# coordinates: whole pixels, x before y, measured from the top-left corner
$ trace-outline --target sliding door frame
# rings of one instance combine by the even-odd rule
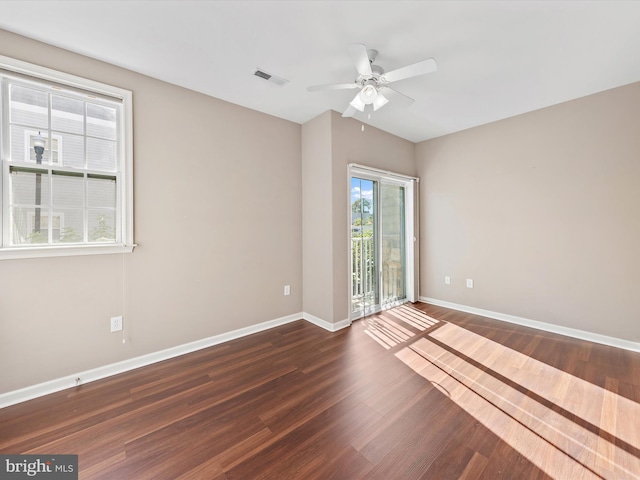
[[[347,220],[348,224],[348,249],[349,255],[348,264],[351,265],[352,254],[351,237],[351,179],[355,177],[377,182],[403,186],[405,194],[404,204],[405,212],[405,292],[406,296],[404,301],[395,303],[414,302],[418,300],[418,244],[418,190],[419,178],[408,176],[353,163],[348,165],[348,175],[347,188],[349,189],[347,206],[348,210]],[[380,289],[381,279],[380,252],[376,249],[377,285]],[[349,293],[349,319],[354,320],[362,317],[362,315],[355,315],[353,311],[353,296]],[[350,293],[353,289],[352,269],[348,268],[349,279],[348,284]],[[379,231],[374,241],[379,245]],[[380,213],[377,207],[376,213],[378,223]],[[364,314],[373,313],[369,311]]]

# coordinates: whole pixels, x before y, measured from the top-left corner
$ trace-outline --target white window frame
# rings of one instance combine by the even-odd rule
[[[108,97],[121,102],[121,114],[118,124],[118,151],[117,188],[119,223],[117,227],[120,232],[118,243],[105,244],[81,244],[29,245],[11,246],[10,241],[10,205],[9,177],[10,157],[8,135],[8,125],[2,120],[0,131],[1,156],[0,181],[0,260],[7,259],[83,255],[122,253],[131,253],[135,245],[133,237],[133,135],[132,92],[119,88],[0,55],[0,68],[2,75],[10,76],[14,72],[19,78],[31,77],[33,82],[64,92],[65,87],[77,94],[79,90],[90,98],[92,94]],[[4,109],[8,107],[8,100],[0,92],[0,118],[4,119]]]

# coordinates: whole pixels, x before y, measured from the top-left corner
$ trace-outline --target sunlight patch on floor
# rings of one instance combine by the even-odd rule
[[[436,386],[452,400],[544,472],[556,479],[637,479],[640,466],[638,453],[640,407],[637,403],[517,352],[453,324],[444,325],[398,352],[397,357]],[[588,423],[581,425],[570,418],[574,415]],[[433,342],[429,337],[441,342],[442,346]]]
[[[398,307],[384,311],[382,315],[386,314],[392,316],[401,321],[406,323],[411,326],[418,329],[419,331],[423,331],[440,322],[417,309],[404,305]]]
[[[386,349],[389,349],[409,339],[415,334],[393,320],[385,318],[379,316],[375,316],[364,320],[366,327],[364,332]]]
[[[413,308],[405,306],[401,306],[387,310],[375,315],[368,317],[363,320],[365,327],[364,333],[366,334],[387,350],[407,341],[416,335],[414,332],[403,326],[403,322],[421,331],[423,331],[440,322],[439,321]]]

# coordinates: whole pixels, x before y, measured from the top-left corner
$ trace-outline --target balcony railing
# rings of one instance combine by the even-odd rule
[[[352,297],[357,300],[375,291],[375,253],[373,237],[352,237],[351,241],[352,249]]]
[[[351,241],[352,249],[352,311],[357,312],[373,313],[367,310],[378,304],[376,292],[376,275],[375,246],[373,237],[352,237]]]
[[[377,276],[374,237],[352,237],[351,241],[352,261],[352,311],[358,311],[367,310],[377,304],[388,305],[405,298],[403,270],[400,258],[401,253],[399,245],[399,237],[395,236],[383,239],[382,254],[382,298],[378,300],[377,287]]]

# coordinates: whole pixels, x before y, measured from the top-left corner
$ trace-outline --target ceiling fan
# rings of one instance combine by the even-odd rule
[[[437,64],[433,58],[428,59],[400,68],[385,73],[383,68],[373,64],[378,54],[376,50],[367,49],[364,44],[354,44],[349,47],[349,52],[355,63],[358,76],[353,83],[321,85],[312,86],[308,87],[308,91],[326,91],[346,89],[360,89],[343,114],[342,117],[352,117],[357,111],[364,112],[366,105],[372,105],[373,110],[376,111],[384,106],[391,100],[402,106],[406,107],[414,103],[413,99],[388,86],[388,84],[401,80],[437,71]]]

